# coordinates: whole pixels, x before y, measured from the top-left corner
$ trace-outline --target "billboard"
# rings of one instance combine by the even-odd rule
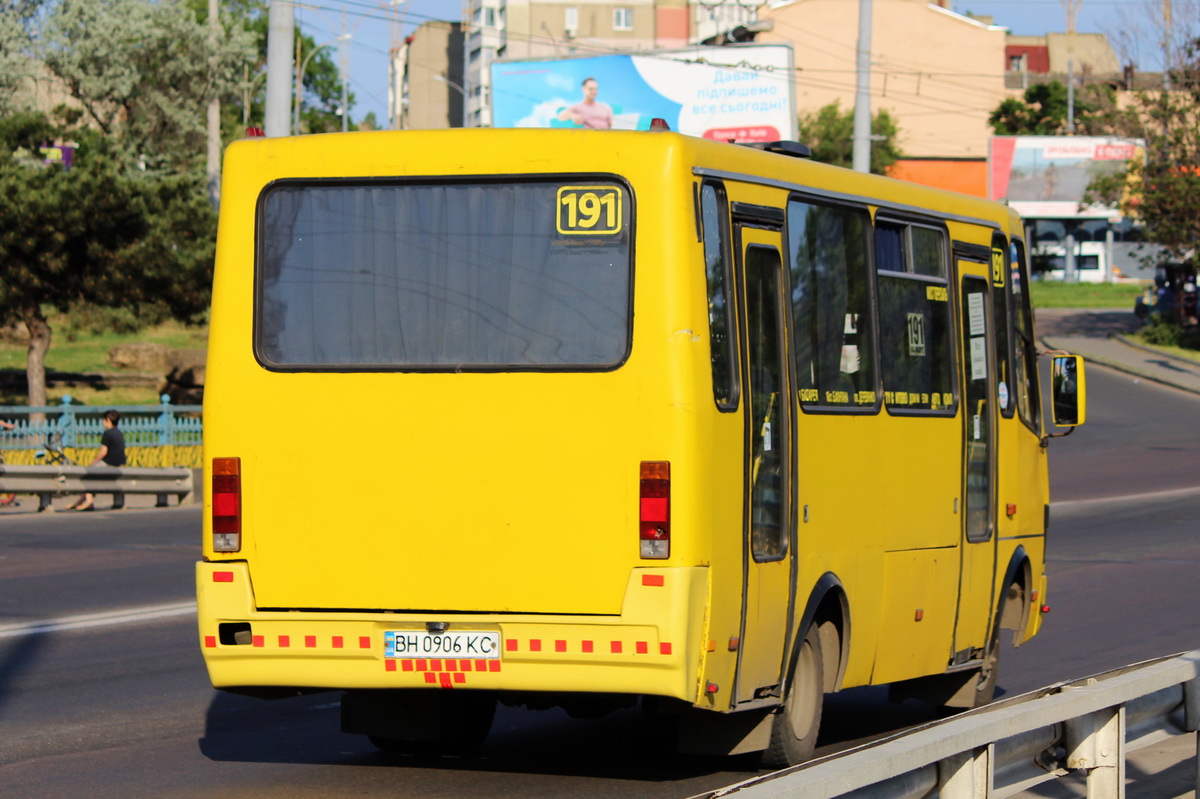
[[[491,65],[493,126],[498,127],[583,128],[646,130],[654,118],[665,119],[673,131],[723,141],[758,142],[797,138],[793,85],[793,57],[790,45],[744,45],[570,58],[496,62]]]
[[[1095,177],[1121,171],[1129,160],[1141,157],[1145,147],[1143,140],[1100,137],[1017,136],[992,138],[989,145],[989,198],[1006,201],[1025,218],[1111,218],[1121,216],[1115,208],[1083,205],[1084,192]]]

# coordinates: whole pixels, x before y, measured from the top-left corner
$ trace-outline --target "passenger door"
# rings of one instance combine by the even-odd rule
[[[792,394],[790,389],[781,232],[763,221],[735,221],[735,237],[742,308],[740,337],[747,367],[742,384],[748,387],[745,404],[744,492],[745,497],[742,620],[734,694],[735,705],[778,695],[792,610],[792,472]]]
[[[986,644],[994,610],[993,591],[996,562],[995,511],[996,412],[995,406],[995,334],[990,293],[991,285],[989,265],[960,259],[958,263],[960,278],[964,436],[963,451],[963,546],[958,619],[955,638],[955,653]]]

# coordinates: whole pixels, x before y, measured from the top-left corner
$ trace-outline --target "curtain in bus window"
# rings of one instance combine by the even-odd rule
[[[899,225],[878,221],[874,229],[876,269],[880,271],[901,272],[906,272],[904,248],[904,227]]]
[[[350,185],[340,184],[288,184],[267,191],[261,209],[256,347],[260,359],[269,366],[300,368],[442,368],[603,367],[618,364],[628,351],[630,258],[627,190],[610,186],[600,188],[624,193],[620,216],[605,234],[564,236],[557,226],[559,184]]]
[[[878,278],[881,352],[884,398],[890,410],[949,410],[953,405],[953,396],[949,298],[946,284],[897,275],[880,274]]]
[[[868,219],[864,211],[792,201],[788,206],[788,238],[790,250],[791,302],[795,341],[794,357],[801,405],[874,406],[876,381],[869,296],[867,245]]]

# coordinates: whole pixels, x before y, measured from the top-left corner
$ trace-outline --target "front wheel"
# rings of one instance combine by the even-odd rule
[[[762,765],[773,768],[783,768],[805,762],[814,756],[822,712],[824,679],[821,645],[816,624],[808,629],[797,654],[796,664],[785,702],[773,718],[770,747],[762,755]]]

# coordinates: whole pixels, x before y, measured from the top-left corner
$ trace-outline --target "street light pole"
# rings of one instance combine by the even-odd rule
[[[463,86],[455,82],[450,80],[443,74],[434,74],[433,79],[444,83],[457,91],[462,96],[462,103],[460,108],[463,112],[462,119],[465,120],[465,108],[467,100],[467,93]],[[453,122],[449,118],[447,122]],[[460,119],[460,126],[466,126],[461,124]]]
[[[289,80],[287,73],[292,69],[292,42],[294,34],[294,7],[292,3],[273,0],[269,6],[269,17],[265,122],[265,134],[270,137],[284,136],[288,133],[287,94],[290,87],[282,81]]]
[[[303,92],[303,79],[308,63],[317,52],[340,41],[341,36],[314,48],[306,55],[296,73],[294,99],[292,135],[299,135],[301,97]]]

